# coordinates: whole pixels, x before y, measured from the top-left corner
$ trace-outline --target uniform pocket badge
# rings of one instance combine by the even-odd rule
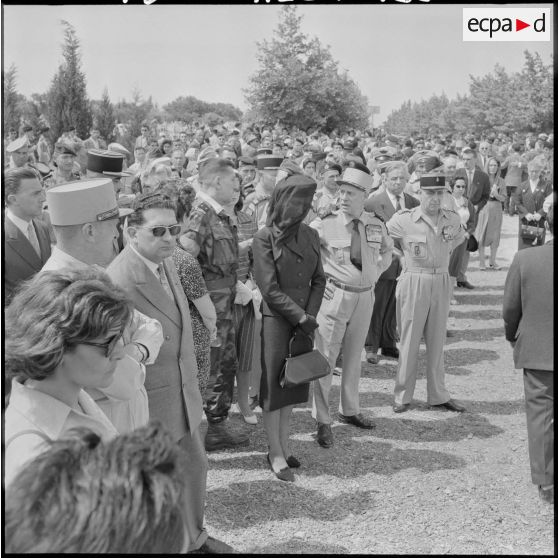
[[[379,225],[372,225],[370,224],[365,226],[365,233],[367,242],[372,243],[381,244],[382,240],[382,227]]]
[[[453,226],[449,225],[447,225],[442,228],[442,237],[444,241],[448,242],[454,240],[455,235],[453,230]]]

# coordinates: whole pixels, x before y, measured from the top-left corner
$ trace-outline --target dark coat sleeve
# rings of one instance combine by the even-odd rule
[[[311,235],[313,246],[317,252],[318,256],[318,261],[311,279],[311,290],[309,299],[306,308],[306,312],[312,316],[316,317],[320,308],[322,301],[326,283],[326,277],[323,268],[321,258],[320,241],[318,233],[313,229],[307,228]]]
[[[467,200],[469,213],[469,218],[466,224],[466,230],[469,234],[473,234],[475,230],[478,219],[477,213],[475,212],[474,207],[470,200]]]
[[[279,285],[273,250],[272,239],[270,231],[266,227],[257,232],[253,239],[252,248],[254,256],[254,278],[264,300],[271,308],[282,316],[294,326],[297,325],[306,312],[290,297],[283,292]]]
[[[516,340],[518,327],[522,316],[521,281],[520,263],[519,260],[521,252],[517,252],[514,257],[506,278],[504,291],[503,310],[503,315],[506,340],[512,341]]]
[[[477,205],[477,213],[487,204],[490,194],[490,183],[489,178],[487,174],[483,172],[481,175],[481,187],[482,189],[480,199]]]

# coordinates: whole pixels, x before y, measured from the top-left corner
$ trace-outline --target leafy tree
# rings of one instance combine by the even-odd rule
[[[21,113],[18,106],[23,96],[18,93],[16,88],[17,74],[17,67],[12,63],[10,67],[6,72],[2,71],[3,91],[3,115],[4,126],[7,128],[13,127],[17,130],[19,125]]]
[[[209,113],[217,114],[222,120],[237,120],[241,118],[242,114],[241,110],[229,103],[209,103],[198,99],[192,96],[181,96],[164,106],[163,109],[170,120],[184,121],[190,123],[203,117]]]
[[[323,47],[317,38],[309,38],[301,30],[302,17],[298,15],[296,6],[285,6],[282,10],[278,26],[271,41],[265,40],[257,43],[257,56],[259,63],[259,69],[250,79],[250,86],[243,92],[253,112],[262,120],[274,123],[278,121],[287,126],[296,125],[304,129],[311,125],[322,126],[326,132],[336,127],[344,128],[366,127],[368,120],[368,102],[348,73],[339,71],[338,62],[334,61],[328,47]]]
[[[115,115],[114,108],[110,100],[107,87],[104,88],[101,100],[92,102],[94,119],[94,123],[98,128],[102,136],[107,142],[107,144],[111,142],[113,138],[113,132],[115,124]]]
[[[72,25],[66,21],[60,20],[64,30],[64,42],[62,51],[63,61],[54,77],[47,95],[48,111],[48,117],[54,137],[59,137],[63,131],[73,125],[79,137],[87,137],[92,121],[90,103],[87,96],[85,75],[81,70],[80,42]]]

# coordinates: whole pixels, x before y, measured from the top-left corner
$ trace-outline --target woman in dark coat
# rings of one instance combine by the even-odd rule
[[[262,308],[262,348],[261,353],[262,375],[260,389],[260,405],[263,411],[263,420],[269,444],[268,462],[275,475],[282,480],[295,481],[291,468],[301,465],[288,451],[289,422],[294,405],[307,402],[309,394],[309,383],[293,388],[282,388],[279,383],[279,375],[289,351],[289,341],[296,330],[302,342],[293,343],[293,355],[312,350],[313,332],[318,326],[316,319],[324,293],[326,281],[321,262],[319,237],[317,233],[302,222],[310,209],[317,182],[306,176],[294,173],[277,183],[270,202],[266,227],[258,231],[253,239],[254,277],[263,297]]]

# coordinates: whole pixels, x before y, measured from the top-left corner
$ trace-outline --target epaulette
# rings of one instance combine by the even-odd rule
[[[420,207],[421,206],[417,206],[413,208],[403,208],[396,213],[402,214],[404,213],[408,213],[412,212],[413,209],[416,209],[416,207]]]
[[[206,201],[202,201],[199,203],[192,207],[192,212],[197,211],[200,213],[205,214],[203,215],[207,214],[207,211],[211,209],[209,205]]]
[[[442,208],[442,211],[448,212],[457,215],[457,212],[450,208]]]
[[[373,211],[366,211],[365,209],[364,213],[376,218],[382,222],[385,222],[385,220],[379,215]]]

